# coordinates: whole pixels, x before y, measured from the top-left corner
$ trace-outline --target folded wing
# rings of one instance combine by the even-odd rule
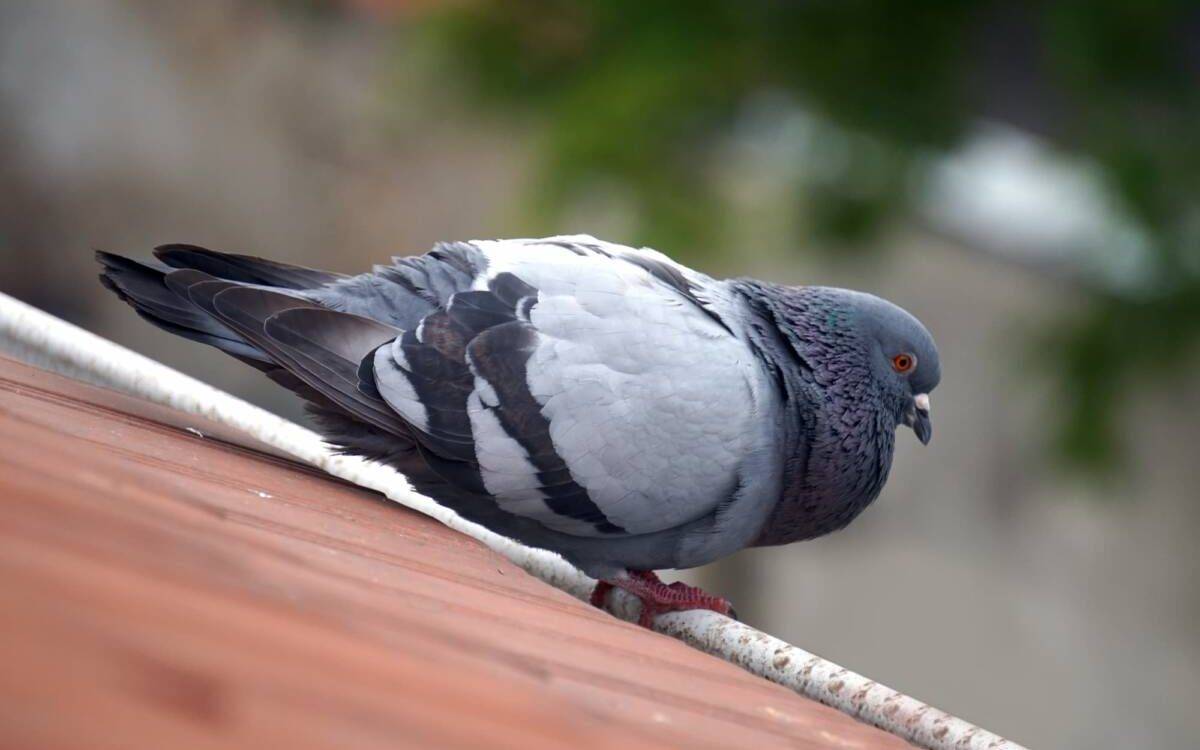
[[[379,393],[415,430],[417,440],[431,453],[446,480],[493,496],[501,508],[563,532],[587,536],[643,534],[677,526],[710,513],[735,491],[739,465],[761,433],[759,399],[763,375],[749,348],[727,327],[720,314],[720,286],[657,255],[585,239],[565,238],[547,241],[473,242],[487,263],[467,291],[453,293],[416,327],[374,353],[374,372]]]

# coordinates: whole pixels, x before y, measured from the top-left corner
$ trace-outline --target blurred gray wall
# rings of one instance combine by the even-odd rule
[[[894,474],[880,501],[847,531],[811,543],[745,553],[689,576],[730,595],[747,621],[838,662],[1036,748],[1193,747],[1200,734],[1199,558],[1194,539],[1200,524],[1200,398],[1194,377],[1155,391],[1131,390],[1124,431],[1133,451],[1129,476],[1101,485],[1065,479],[1047,466],[1045,426],[1056,408],[1049,386],[1028,361],[1023,336],[1052,310],[1071,308],[1076,291],[919,234],[899,232],[890,255],[839,268],[819,266],[755,223],[736,250],[706,270],[856,287],[890,297],[923,318],[937,338],[944,357],[944,382],[934,397],[935,437],[928,449],[902,433]],[[528,234],[515,219],[513,197],[525,183],[528,146],[520,137],[426,99],[395,97],[396,81],[437,72],[405,69],[391,31],[358,18],[317,19],[282,11],[279,5],[215,0],[199,3],[104,0],[8,0],[0,11],[0,289],[260,404],[295,417],[297,404],[254,372],[210,351],[149,328],[96,284],[92,248],[143,253],[163,242],[185,241],[347,271],[425,249],[435,240]],[[621,223],[607,207],[582,205],[572,228],[620,239]]]

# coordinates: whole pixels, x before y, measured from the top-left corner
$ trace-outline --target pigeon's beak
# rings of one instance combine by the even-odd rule
[[[930,442],[932,434],[932,427],[930,417],[930,399],[928,394],[922,393],[914,396],[911,426],[919,440],[926,445]]]

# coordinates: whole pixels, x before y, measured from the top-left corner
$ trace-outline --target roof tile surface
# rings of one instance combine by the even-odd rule
[[[212,747],[685,747],[901,748],[906,743],[682,644],[610,617],[524,573],[491,550],[416,513],[302,466],[170,425],[190,425],[211,436],[222,431],[193,418],[0,359],[0,635],[7,661],[0,673],[0,746],[25,748]]]

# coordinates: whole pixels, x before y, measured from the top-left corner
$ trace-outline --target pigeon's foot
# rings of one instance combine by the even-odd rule
[[[636,596],[643,604],[638,624],[649,629],[656,615],[663,612],[699,609],[708,609],[736,619],[736,614],[731,605],[726,599],[708,594],[701,589],[678,582],[664,584],[653,571],[640,571],[628,570],[625,575],[609,581],[598,581],[590,599],[591,604],[599,608],[603,607],[608,594],[613,588],[620,588]]]
[[[597,608],[603,609],[605,605],[608,593],[614,588],[613,584],[603,580],[598,580],[589,599],[591,605]]]

